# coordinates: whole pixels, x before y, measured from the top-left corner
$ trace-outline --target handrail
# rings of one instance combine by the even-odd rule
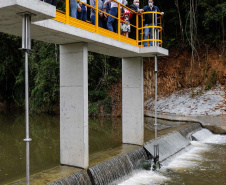
[[[155,46],[162,46],[163,41],[162,40],[162,31],[163,29],[161,25],[162,20],[162,16],[160,12],[147,12],[139,13],[120,3],[116,0],[111,0],[118,4],[118,16],[116,17],[99,9],[98,8],[98,0],[95,0],[95,7],[81,1],[82,0],[77,0],[78,3],[82,3],[83,4],[89,8],[95,10],[95,25],[91,24],[87,20],[87,22],[82,21],[69,16],[69,0],[65,0],[66,2],[66,8],[65,12],[61,11],[62,10],[57,10],[56,18],[54,18],[54,20],[68,24],[77,27],[105,36],[124,42],[130,44],[140,47],[144,47],[144,42],[152,42],[154,47]],[[118,25],[118,29],[117,32],[119,33],[112,32],[106,29],[99,27],[99,12],[109,16],[112,17],[117,20]],[[120,11],[121,11],[120,7],[124,7],[134,14],[136,15],[136,25],[134,25],[125,21],[121,20],[121,15]],[[121,35],[121,23],[125,23],[136,29],[136,40]],[[144,26],[144,22],[143,22],[145,14],[152,14],[152,22],[151,26]],[[145,31],[147,29],[152,32],[152,38],[144,39]],[[140,23],[139,19],[141,19],[141,25],[138,23]]]

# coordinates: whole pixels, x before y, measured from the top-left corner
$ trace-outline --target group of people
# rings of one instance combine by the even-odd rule
[[[118,3],[112,0],[98,0],[98,9],[102,11],[98,11],[98,23],[99,27],[105,28],[113,32],[118,33],[118,20],[113,17],[118,17]],[[136,14],[131,11],[122,5],[120,8],[121,16],[120,14],[121,20],[121,24],[120,26],[121,34],[125,36],[133,39],[137,39],[136,28],[129,24],[136,26],[137,23],[136,18]],[[83,21],[87,21],[87,6],[84,4],[87,4],[87,0],[80,0],[78,3],[77,0],[69,0],[69,5],[70,9],[69,12],[70,16],[79,19]],[[134,0],[133,3],[128,7],[132,10],[137,13],[147,12],[151,11],[156,12],[161,12],[157,6],[154,6],[154,0],[148,0],[148,4],[141,9],[139,7],[139,0]],[[145,14],[144,27],[152,26],[154,21],[155,26],[157,23],[157,15],[155,15],[153,21],[153,14]],[[144,40],[151,39],[153,38],[153,32],[152,28],[144,28]],[[90,17],[91,23],[95,25],[95,15],[96,17],[95,9],[91,8]],[[56,6],[58,0],[43,0],[46,2],[55,6]],[[96,8],[96,0],[90,0],[90,5]],[[118,0],[116,1],[126,6],[128,2],[125,0]],[[138,18],[138,27],[141,27],[142,20],[140,15]],[[148,41],[144,41],[144,47],[148,46]],[[149,46],[153,46],[153,42],[149,40]],[[165,14],[162,11],[161,15]],[[113,16],[108,16],[108,14],[111,15]],[[108,13],[106,14],[102,12]]]

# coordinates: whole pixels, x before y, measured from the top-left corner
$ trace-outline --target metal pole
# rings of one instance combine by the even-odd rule
[[[157,140],[157,125],[158,127],[157,122],[157,75],[158,71],[157,60],[157,55],[155,55],[155,125],[154,123],[155,129],[155,140]]]
[[[28,53],[31,49],[30,29],[31,27],[31,14],[27,13],[25,13],[21,16],[23,17],[22,26],[22,48],[21,48],[25,53],[25,105],[26,123],[26,137],[24,140],[26,143],[26,184],[29,185],[30,168],[29,159],[29,143],[31,140],[31,138],[29,138],[29,90],[28,71]]]
[[[29,88],[28,81],[28,51],[25,51],[25,98],[26,114],[26,138],[24,140],[26,143],[26,177],[27,185],[29,185],[30,168],[29,167],[30,163],[29,165],[29,143],[31,140],[29,137],[29,103],[28,86]]]
[[[155,130],[155,138],[154,149],[154,153],[153,162],[154,160],[153,169],[154,171],[157,170],[157,169],[159,166],[159,170],[161,166],[159,162],[159,145],[157,143],[157,126],[158,128],[157,119],[157,75],[158,71],[157,60],[157,55],[155,55],[155,124],[154,122]]]

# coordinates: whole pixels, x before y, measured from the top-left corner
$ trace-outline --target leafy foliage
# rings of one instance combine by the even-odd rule
[[[196,43],[206,44],[214,45],[224,44],[225,36],[226,6],[225,0],[200,0],[196,1],[192,0],[188,1],[182,0],[171,0],[167,1],[159,0],[154,3],[166,14],[163,17],[163,35],[164,41],[163,46],[167,48],[188,46],[191,42],[190,37],[191,33],[190,24],[191,13],[190,9],[191,1],[195,2],[195,8],[192,15],[194,19],[194,25],[193,30],[195,35],[192,37]],[[33,44],[33,50],[29,55],[29,78],[30,104],[31,110],[38,112],[48,112],[57,111],[59,104],[59,48],[57,45],[34,41]],[[23,52],[17,49],[21,47],[21,38],[0,33],[0,102],[5,102],[10,104],[24,107],[24,63]],[[121,77],[121,59],[93,53],[89,53],[89,95],[90,109],[89,113],[94,115],[99,114],[98,106],[104,105],[105,109],[105,114],[109,114],[111,110],[111,99],[108,94],[109,88],[113,83],[118,82]],[[216,74],[212,72],[208,89],[216,82],[215,78]],[[58,5],[58,9],[65,10],[65,1],[59,0]],[[148,3],[145,1],[140,1],[140,9]],[[129,0],[129,4],[133,4],[133,0]]]
[[[89,95],[90,109],[89,114],[94,116],[99,114],[98,108],[102,105],[104,105],[106,115],[110,114],[111,110],[111,98],[107,93],[111,84],[117,82],[118,82],[121,77],[121,59],[107,56],[98,54],[96,53],[89,53],[89,64],[88,68],[89,72]]]

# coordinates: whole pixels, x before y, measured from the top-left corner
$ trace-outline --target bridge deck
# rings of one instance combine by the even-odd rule
[[[120,57],[135,57],[139,56],[144,57],[151,57],[157,54],[159,56],[164,56],[168,55],[168,50],[157,46],[153,47],[139,47],[122,41],[117,40],[113,38],[92,32],[78,27],[66,24],[52,19],[56,17],[56,8],[53,6],[43,2],[39,0],[1,0],[0,5],[0,32],[1,32],[18,36],[21,36],[22,32],[21,19],[20,15],[17,13],[26,12],[30,12],[36,15],[32,17],[32,23],[31,38],[37,40],[43,41],[51,43],[62,44],[66,44],[78,42],[84,42],[88,43],[88,50],[94,52],[104,54],[111,56]],[[75,19],[74,21],[78,23],[78,26],[82,22],[79,20]],[[96,26],[90,25],[91,28]]]

